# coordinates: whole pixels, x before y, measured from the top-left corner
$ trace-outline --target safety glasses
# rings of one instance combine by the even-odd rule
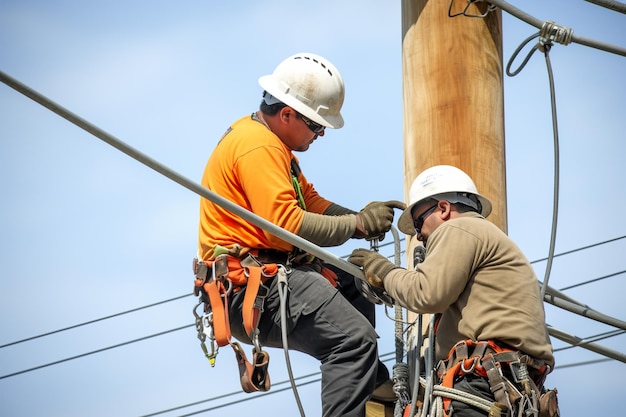
[[[320,134],[321,133],[325,130],[325,126],[322,125],[315,122],[314,122],[301,114],[299,114],[300,117],[310,130],[316,134]]]
[[[423,226],[425,219],[438,207],[438,203],[436,203],[420,215],[412,220],[417,234],[421,233],[421,229]]]

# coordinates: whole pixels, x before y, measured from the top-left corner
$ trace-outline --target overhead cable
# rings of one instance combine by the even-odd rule
[[[225,398],[239,395],[243,393],[240,389],[237,391],[220,395],[203,400],[197,401],[179,406],[163,410],[140,416],[141,417],[152,417],[174,411]],[[252,399],[259,398],[288,390],[290,388],[283,388],[279,390],[274,390],[258,394],[252,397],[247,397]],[[195,414],[221,408],[230,405],[237,404],[242,401],[235,401],[212,408],[193,413]],[[393,352],[388,352],[379,356],[379,357],[382,362],[387,362],[393,359],[392,358]],[[301,380],[316,376],[321,375],[321,371],[312,373],[294,378],[296,380]],[[314,382],[318,382],[322,379],[317,377],[317,379],[305,382],[299,382],[296,386],[301,387]],[[272,388],[292,382],[288,379],[272,384]],[[194,414],[185,414],[189,416]]]
[[[602,323],[614,326],[623,330],[626,330],[626,322],[599,312],[587,306],[582,306],[554,295],[546,294],[544,297],[544,301],[548,303],[566,310],[580,315]]]
[[[626,14],[626,4],[624,3],[613,0],[586,0],[586,1],[606,8]]]
[[[567,255],[598,246],[617,241],[626,238],[626,234],[622,236],[611,239],[595,243],[590,245],[584,246],[557,254],[554,255],[554,257],[558,257]],[[531,264],[540,262],[545,261],[549,258],[545,257],[547,258],[542,258],[532,261]]]
[[[189,296],[192,294],[185,294],[179,296],[135,308],[78,324],[59,329],[0,345],[0,349],[40,338],[65,331],[102,321],[156,306],[181,299]],[[560,292],[568,289],[602,280],[614,276],[624,273],[625,271],[618,272],[566,287],[556,290],[548,286],[547,293],[561,298],[582,306],[587,307],[586,305]],[[615,238],[599,242],[554,255],[555,258],[580,251],[599,246],[626,238],[626,235]],[[394,244],[394,242],[390,242],[385,244],[381,244],[380,247],[388,246]],[[532,264],[546,260],[547,258],[531,261]],[[346,258],[350,255],[345,255],[340,258]]]
[[[81,327],[84,326],[124,315],[163,304],[174,301],[193,295],[192,293],[187,294],[146,305],[121,312],[106,316],[63,328],[19,340],[1,345],[0,344],[0,349],[25,342],[30,341],[47,336]]]
[[[232,392],[219,395],[203,400],[201,400],[163,410],[140,416],[141,417],[152,417],[163,414],[202,404],[205,403],[243,394],[243,391],[239,390]],[[320,371],[317,372],[297,377],[294,380],[301,380],[320,375]],[[285,389],[273,390],[266,393],[258,395],[254,397],[261,397],[265,395],[269,395],[273,393],[280,392],[287,390],[288,388]],[[289,383],[289,379],[277,382],[272,384],[272,388]],[[320,380],[319,378],[309,382],[316,382]],[[305,385],[304,383],[300,383],[299,386]]]
[[[487,0],[487,2],[500,8],[515,17],[541,30],[544,26],[546,22],[540,20],[528,14],[508,3],[502,0]],[[626,48],[583,37],[572,33],[571,36],[571,42],[577,43],[581,45],[587,46],[626,57]]]
[[[601,340],[607,339],[613,337],[626,333],[626,331],[622,330],[613,330],[610,331],[591,336],[582,339],[583,342],[595,342]],[[570,346],[566,346],[559,348],[553,350],[554,353],[562,351],[571,349],[577,347],[573,345],[568,345]]]
[[[586,341],[583,339],[560,330],[548,325],[548,331],[551,336],[575,346],[583,348],[613,359],[626,363],[626,354],[597,344],[592,342]]]
[[[190,324],[151,335],[128,341],[107,347],[88,352],[67,358],[23,370],[0,376],[0,379],[4,379],[26,373],[73,360],[98,353],[127,345],[141,341],[171,333],[191,327],[195,327],[195,324]]]
[[[591,280],[586,281],[576,284],[561,288],[560,291],[564,291],[570,289],[580,286],[585,285],[596,282],[625,273],[626,273],[626,269],[621,271],[617,272],[599,277]]]

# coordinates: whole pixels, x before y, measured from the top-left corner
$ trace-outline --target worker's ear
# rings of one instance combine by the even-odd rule
[[[448,201],[444,200],[440,200],[438,204],[438,208],[436,209],[443,220],[447,220],[450,218],[452,210],[453,210],[453,205]]]
[[[279,112],[280,120],[284,123],[288,123],[290,119],[295,118],[296,114],[295,110],[288,106],[284,106]]]

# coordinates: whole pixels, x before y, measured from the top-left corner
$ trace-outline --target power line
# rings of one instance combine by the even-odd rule
[[[611,360],[613,360],[609,358],[601,358],[599,359],[579,362],[568,364],[563,365],[559,365],[557,369],[555,370],[571,367],[575,367],[604,362]]]
[[[194,326],[194,324],[190,325],[187,325],[176,328],[140,338],[132,340],[96,350],[71,357],[52,362],[16,372],[0,376],[0,380],[29,372],[65,362],[80,358],[105,351],[120,347],[137,342],[160,336]]]
[[[556,349],[553,350],[554,353],[561,351],[567,350],[575,347],[579,347],[579,345],[583,345],[586,343],[595,342],[626,333],[626,331],[619,329],[610,331],[587,337],[581,340],[578,345],[571,345]]]
[[[213,407],[207,408],[178,416],[179,417],[186,417],[216,410],[238,404],[242,402],[257,399],[289,390],[290,386],[278,390],[274,390],[264,393],[242,399],[221,404]],[[239,395],[242,394],[242,391],[236,391],[220,395],[206,399],[163,410],[140,416],[141,417],[152,417],[194,406],[201,404]],[[555,371],[566,368],[582,366],[604,362],[611,360],[610,358],[601,358],[595,360],[576,362],[558,366]],[[306,379],[321,374],[321,372],[317,372],[294,378],[296,381]],[[321,377],[313,380],[299,383],[295,386],[300,387],[308,385],[312,383],[321,381]],[[393,352],[389,352],[380,356],[381,361],[388,362],[394,358],[392,358],[382,359],[396,354]],[[291,381],[284,380],[272,385],[275,387],[286,384]],[[606,332],[616,335],[623,333],[623,331],[617,332]],[[594,337],[600,336],[600,335],[589,337],[590,341]],[[564,349],[555,349],[556,352]],[[611,336],[605,336],[604,338]]]
[[[186,294],[139,307],[96,319],[41,334],[1,345],[0,344],[0,349],[39,338],[84,326],[89,324],[93,324],[97,322],[117,317],[177,300],[190,296],[191,294]],[[621,239],[626,238],[626,235],[575,249],[557,254],[554,255],[554,257],[562,256],[616,241]],[[626,272],[625,270],[617,273],[585,282],[561,289],[562,290],[569,289],[579,285],[596,281]],[[379,245],[382,248],[394,244],[391,242]],[[547,258],[543,258],[531,262],[531,264],[547,260]],[[346,258],[350,255],[345,255],[340,258]]]
[[[131,313],[163,304],[181,299],[189,296],[193,294],[186,294],[180,296],[153,303],[114,314],[85,322],[67,327],[45,333],[23,339],[12,342],[2,345],[0,345],[0,349],[10,346],[29,341],[54,334],[73,329],[98,322]]]
[[[141,417],[151,417],[197,405],[242,394],[243,391],[237,391],[220,395],[206,399],[171,408],[140,416]],[[235,401],[228,403],[222,404],[218,406],[198,411],[191,414],[187,414],[184,416],[188,416],[225,407],[226,406],[237,404],[243,401],[259,398],[269,395],[275,394],[290,389],[290,386],[279,390],[274,390],[265,393],[259,394],[241,401]],[[388,362],[393,359],[395,352],[389,352],[379,356],[382,362]],[[294,380],[301,380],[320,375],[320,371],[294,378]],[[307,385],[311,383],[321,381],[321,378],[296,384],[299,387]],[[284,380],[271,385],[274,387],[285,384],[290,383],[290,380]]]
[[[600,277],[569,286],[561,288],[560,291],[564,291],[573,288],[584,285],[602,280],[608,278],[622,274],[626,272],[626,270],[623,270],[618,272]]]
[[[619,237],[607,240],[593,244],[581,247],[568,251],[557,254],[554,255],[555,258],[558,257],[570,254],[595,247],[598,246],[616,241],[626,238],[626,235],[624,235]],[[540,262],[545,261],[549,258],[545,257],[531,262],[531,264]]]
[[[54,334],[84,326],[108,319],[117,317],[181,299],[189,296],[192,294],[186,294],[146,305],[103,317],[60,329],[1,345],[0,348],[6,347]],[[0,379],[3,379],[29,372],[58,364],[102,352],[163,335],[194,326],[193,324],[180,327],[114,345],[60,360],[1,376]],[[626,237],[625,235],[620,237],[589,245],[555,255],[555,257],[573,253],[619,240]],[[623,271],[564,288],[565,289],[597,281],[626,272]],[[615,336],[624,332],[622,331],[599,339]],[[596,336],[592,336],[588,339],[593,340]],[[539,262],[540,260],[533,262]]]
[[[191,413],[181,415],[178,417],[186,417],[195,415],[219,409],[233,405],[242,403],[241,402],[253,400],[261,398],[265,396],[276,394],[291,389],[291,387],[286,387],[279,390],[268,392],[252,397],[248,397],[235,401],[218,405],[218,406],[196,411]],[[297,386],[301,387],[312,383],[321,381],[321,377],[317,379],[313,380],[302,383]]]
[[[232,392],[220,395],[203,400],[201,400],[171,408],[140,416],[141,417],[151,417],[186,408],[204,403],[239,395],[240,395],[244,392],[240,390],[238,391]],[[311,377],[316,376],[321,374],[321,372],[316,372],[309,374],[294,378],[295,380],[299,380],[306,379]],[[271,394],[284,391],[286,389],[281,389],[279,390],[275,390],[264,394],[260,394],[254,397],[260,397]],[[284,380],[277,383],[272,384],[273,388],[274,387],[286,384],[290,382],[289,380]],[[317,379],[309,382],[316,382],[322,379]],[[307,385],[302,383],[297,386]]]

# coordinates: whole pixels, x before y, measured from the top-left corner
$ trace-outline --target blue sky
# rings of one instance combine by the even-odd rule
[[[330,131],[300,157],[303,170],[323,196],[357,210],[372,200],[403,199],[401,31],[401,2],[352,1],[178,2],[153,1],[107,2],[4,0],[0,3],[0,69],[189,179],[199,181],[207,159],[218,139],[232,121],[257,109],[261,92],[256,80],[294,52],[311,51],[327,57],[338,67],[346,83],[345,128]],[[2,185],[0,269],[0,345],[191,293],[191,261],[196,251],[199,197],[132,159],[2,84],[0,88],[0,180]],[[191,324],[195,299],[190,296],[166,304],[31,341],[0,348],[0,414],[10,416],[141,416],[231,393],[236,395],[159,415],[183,415],[235,401],[234,405],[209,411],[203,415],[297,415],[296,403],[286,385],[275,385],[270,396],[241,394],[232,352],[224,347],[212,369],[203,355],[193,327],[13,376],[7,375]],[[626,235],[624,143],[626,96],[626,58],[577,44],[552,48],[560,140],[560,203],[556,253],[566,252]],[[548,84],[544,56],[537,54],[516,78],[505,77],[507,203],[509,234],[533,262],[548,255],[552,215],[554,160]],[[612,361],[555,370],[547,384],[559,388],[562,414],[570,417],[617,413],[624,363]],[[515,5],[540,20],[551,20],[573,28],[578,35],[626,47],[625,16],[581,0],[532,0]],[[555,258],[549,284],[561,288],[625,270],[625,239]],[[625,319],[622,297],[625,287],[623,274],[566,291],[568,295],[614,317]],[[546,305],[548,323],[571,334],[586,338],[613,328]],[[505,64],[517,46],[536,29],[504,13],[503,28]],[[319,383],[299,388],[307,416],[320,415]],[[599,355],[577,348],[556,351],[558,365],[597,360]],[[393,352],[393,325],[379,308],[380,353]],[[318,372],[318,362],[295,352],[291,356],[296,377]],[[287,380],[282,351],[270,350],[273,383]],[[623,352],[624,335],[598,342]],[[362,243],[350,242],[332,251],[341,257]],[[546,262],[535,262],[538,278],[543,279]],[[567,346],[554,340],[555,349]]]

